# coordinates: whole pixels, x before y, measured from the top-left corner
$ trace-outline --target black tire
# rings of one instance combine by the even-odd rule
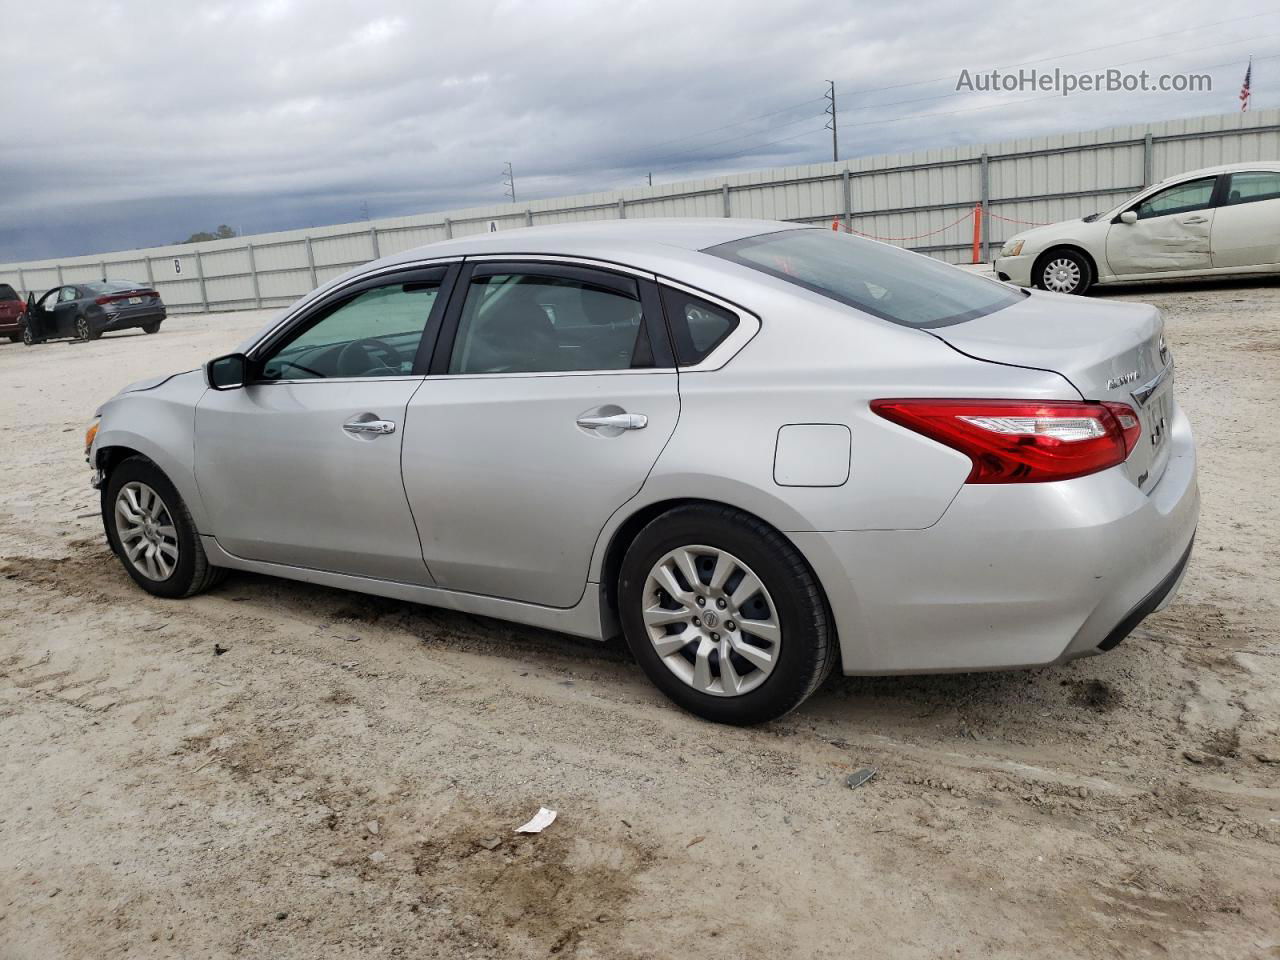
[[[124,460],[113,469],[102,489],[101,506],[104,524],[110,546],[134,581],[150,594],[165,598],[185,598],[206,590],[221,580],[227,571],[210,564],[185,503],[165,474],[150,460],[141,456],[133,456]],[[121,489],[131,482],[144,483],[158,494],[175,530],[178,547],[178,560],[170,576],[162,580],[153,579],[137,568],[126,556],[117,527],[115,505]]]
[[[1095,279],[1093,269],[1088,259],[1076,250],[1065,248],[1055,248],[1047,251],[1038,258],[1033,269],[1032,282],[1039,289],[1070,295],[1085,295],[1091,287]],[[1054,271],[1058,279],[1050,279],[1049,272],[1052,266],[1062,263],[1074,266],[1075,273],[1073,281],[1069,265],[1065,270]],[[1067,283],[1071,283],[1070,287],[1063,287]]]
[[[101,332],[94,329],[90,320],[85,315],[81,315],[77,318],[76,325],[77,338],[83,341],[90,341],[98,339],[101,335]]]
[[[155,322],[144,324],[141,327],[145,334],[155,334],[160,330],[161,324],[160,320]]]
[[[618,583],[618,600],[623,631],[631,651],[652,682],[676,704],[705,719],[726,724],[749,725],[779,718],[799,705],[817,689],[833,669],[838,655],[831,615],[817,578],[793,544],[777,531],[748,514],[732,508],[707,505],[690,505],[675,508],[653,520],[639,532],[623,559]],[[643,617],[645,585],[652,568],[670,551],[693,544],[730,552],[753,570],[772,599],[782,636],[775,666],[758,687],[738,696],[718,696],[697,690],[669,669],[650,641]]]
[[[34,335],[29,324],[24,324],[21,336],[24,345],[31,346],[39,342]]]
[[[19,333],[9,334],[8,338],[12,344],[20,341],[24,339],[23,334]]]

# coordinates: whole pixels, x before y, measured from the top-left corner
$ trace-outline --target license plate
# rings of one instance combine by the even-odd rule
[[[128,302],[135,305],[140,304],[143,302],[141,297],[130,297]]]

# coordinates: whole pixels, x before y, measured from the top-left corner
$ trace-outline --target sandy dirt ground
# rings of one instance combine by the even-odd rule
[[[831,680],[806,706],[779,722],[747,731],[711,726],[668,706],[622,649],[456,614],[242,574],[190,602],[159,601],[137,590],[105,547],[81,446],[93,408],[130,380],[189,367],[235,345],[264,315],[172,318],[157,336],[117,335],[90,344],[0,345],[0,954],[6,960],[113,958],[543,957],[1280,958],[1280,283],[1128,289],[1106,297],[1156,301],[1166,312],[1182,398],[1198,434],[1204,514],[1193,564],[1178,601],[1107,656],[1029,673]],[[543,804],[560,815],[536,838],[512,833]],[[879,773],[854,791],[845,776],[868,765]]]

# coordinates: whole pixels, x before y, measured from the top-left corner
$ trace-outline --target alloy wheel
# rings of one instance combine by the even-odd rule
[[[687,685],[704,694],[725,697],[740,696],[758,688],[771,675],[778,660],[782,636],[777,610],[762,580],[742,560],[724,550],[704,545],[689,545],[668,552],[653,565],[644,584],[642,617],[648,637],[665,666]]]
[[[145,483],[134,481],[123,486],[117,495],[114,508],[116,529],[126,560],[142,575],[154,581],[165,581],[172,575],[179,560],[179,547],[176,528],[166,505],[156,491]]]
[[[1075,260],[1064,257],[1060,257],[1051,261],[1045,266],[1042,276],[1045,287],[1052,292],[1065,293],[1072,293],[1080,286],[1082,279],[1082,272],[1080,266]]]
[[[86,318],[82,316],[77,319],[76,326],[77,336],[82,340],[89,341],[91,332],[89,324]]]

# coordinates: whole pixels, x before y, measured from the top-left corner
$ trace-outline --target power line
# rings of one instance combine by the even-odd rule
[[[729,123],[693,134],[681,136],[651,144],[651,149],[703,136],[750,122],[770,117],[813,103],[826,99],[824,95],[797,102],[773,111]]]

